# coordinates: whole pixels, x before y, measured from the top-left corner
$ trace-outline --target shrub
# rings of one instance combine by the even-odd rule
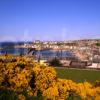
[[[58,67],[62,66],[62,65],[59,59],[55,58],[53,59],[49,62],[51,66],[55,66]]]
[[[55,68],[47,67],[49,66],[39,65],[39,64],[32,61],[27,61],[27,59],[22,57],[19,57],[15,59],[17,60],[13,62],[10,60],[7,62],[0,62],[0,90],[3,90],[1,91],[0,92],[0,96],[1,100],[17,100],[17,98],[20,100],[26,100],[24,99],[31,100],[34,98],[39,99],[44,99],[57,100],[62,99],[60,100],[71,99],[75,98],[88,99],[95,99],[100,100],[98,99],[100,96],[100,86],[98,82],[97,81],[96,85],[93,85],[87,82],[81,83],[76,84],[76,83],[71,80],[61,79],[57,78],[56,73],[54,69]],[[8,99],[8,95],[11,95],[11,99]],[[4,58],[6,59],[10,59],[9,56],[8,58]]]

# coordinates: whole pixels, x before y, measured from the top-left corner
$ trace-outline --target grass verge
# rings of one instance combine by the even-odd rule
[[[83,70],[79,69],[81,70],[76,69],[72,69],[62,68],[55,68],[56,72],[57,72],[57,76],[60,78],[66,79],[70,79],[76,82],[82,82],[86,81],[94,83],[96,80],[100,80],[100,71],[92,70]]]

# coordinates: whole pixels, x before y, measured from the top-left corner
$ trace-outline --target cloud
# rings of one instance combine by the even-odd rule
[[[50,34],[46,33],[48,34],[39,34],[41,33],[35,34],[37,33],[34,34],[30,33],[28,29],[27,29],[21,34],[0,34],[0,42],[5,41],[13,41],[11,42],[20,41],[28,41],[39,40],[43,41],[41,40],[47,41],[51,41],[49,40],[54,41],[58,41],[59,40],[60,41],[67,40],[65,41],[70,40],[85,39],[100,39],[100,34],[98,33],[94,34],[96,33],[82,33],[84,34],[76,33],[73,32],[72,34],[70,31],[69,32],[67,28],[62,28],[61,33],[59,31],[58,35],[57,33],[55,34],[51,33],[53,34],[48,33]]]
[[[9,41],[15,42],[18,41],[32,41],[32,35],[28,33],[30,32],[27,30],[26,30],[21,34],[14,34],[16,33],[12,34],[7,33],[5,34],[0,34],[0,42]]]
[[[16,41],[16,37],[12,35],[7,36],[9,35],[2,35],[4,36],[0,36],[0,40],[1,42],[6,41],[12,41],[12,42]]]

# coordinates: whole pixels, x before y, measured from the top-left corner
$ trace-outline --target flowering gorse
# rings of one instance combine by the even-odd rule
[[[38,92],[44,97],[47,99],[54,100],[64,100],[72,96],[80,96],[82,100],[83,99],[98,100],[100,99],[100,85],[93,85],[87,82],[81,83],[76,83],[71,80],[69,80],[57,78],[56,73],[54,69],[54,68],[43,65],[36,63],[33,61],[27,60],[27,58],[20,57],[14,58],[10,56],[11,57],[3,57],[3,60],[0,60],[0,86],[1,90],[3,88],[9,89],[15,91],[20,94],[18,98],[20,99],[18,100],[25,100],[25,96],[21,94],[24,91],[26,91],[29,96],[35,96],[39,93]]]

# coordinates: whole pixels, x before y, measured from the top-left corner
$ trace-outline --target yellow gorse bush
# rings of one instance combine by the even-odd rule
[[[0,88],[4,88],[13,90],[19,93],[26,91],[29,96],[34,96],[38,94],[38,92],[40,92],[42,96],[46,98],[46,99],[57,100],[64,100],[67,98],[68,98],[73,95],[76,96],[80,96],[82,100],[83,99],[98,100],[100,99],[100,85],[96,86],[91,84],[87,82],[81,83],[76,83],[71,80],[69,80],[57,78],[56,73],[54,69],[54,68],[43,65],[41,65],[32,61],[27,60],[27,58],[19,57],[15,58],[15,59],[11,56],[9,57],[3,57],[3,59],[4,60],[0,61]],[[18,100],[25,100],[25,98],[24,96],[20,94],[18,98],[20,99]]]
[[[21,94],[18,96],[18,99],[21,100],[25,100],[25,96]]]

